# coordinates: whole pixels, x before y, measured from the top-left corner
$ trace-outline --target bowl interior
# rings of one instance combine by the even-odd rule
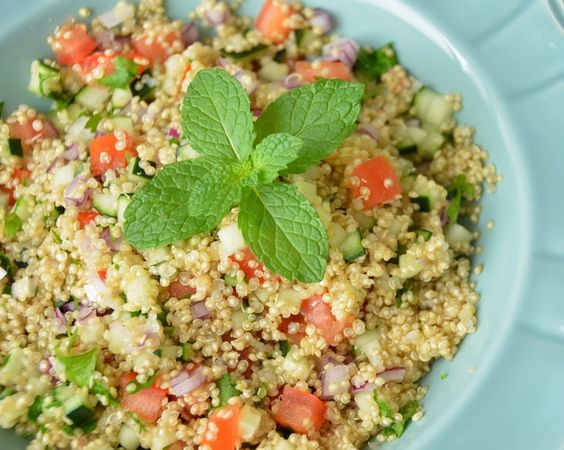
[[[495,195],[486,195],[483,204],[481,244],[485,250],[483,255],[476,258],[476,264],[484,263],[486,271],[476,279],[482,298],[479,309],[479,325],[477,333],[467,337],[453,362],[438,361],[423,382],[431,388],[424,402],[426,413],[423,419],[409,427],[403,438],[388,448],[407,447],[411,449],[463,448],[452,444],[462,440],[460,429],[453,429],[453,425],[465,419],[471,433],[480,431],[472,428],[472,410],[478,387],[488,382],[492,375],[492,361],[504,343],[521,291],[519,275],[526,265],[528,242],[528,191],[521,157],[506,117],[504,106],[481,66],[464,42],[455,40],[456,30],[448,31],[444,21],[430,13],[438,8],[426,8],[427,2],[376,0],[306,0],[309,5],[326,7],[338,20],[338,32],[352,37],[363,45],[381,45],[389,41],[395,42],[401,62],[424,83],[442,92],[459,92],[463,94],[464,108],[458,115],[459,121],[477,128],[476,142],[489,151],[491,160],[505,178]],[[29,0],[33,7],[22,8],[18,2],[6,2],[0,28],[0,90],[9,110],[23,102],[45,109],[47,105],[27,92],[29,65],[34,58],[50,55],[45,39],[56,25],[70,15],[76,15],[80,6],[91,5],[98,14],[112,5],[115,0],[103,0],[75,2],[71,0]],[[169,0],[170,10],[175,17],[186,19],[188,13],[197,3],[193,0]],[[0,448],[24,449],[24,442],[8,431],[0,431]],[[261,2],[257,0],[246,0],[243,11],[255,14]],[[485,225],[488,220],[495,220],[495,231],[487,231]],[[445,381],[438,378],[441,372],[449,374]],[[507,270],[507,261],[512,261],[513,271]]]

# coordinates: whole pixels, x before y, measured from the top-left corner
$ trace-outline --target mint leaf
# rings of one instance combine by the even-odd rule
[[[299,280],[305,282],[317,282],[323,279],[328,255],[328,240],[326,232],[315,209],[294,186],[276,182],[272,184],[260,185],[247,191],[241,201],[238,223],[245,240],[259,260],[263,262],[268,269],[285,277],[290,280]]]
[[[241,189],[238,181],[228,169],[204,158],[200,158],[167,165],[147,184],[135,194],[125,212],[125,222],[124,226],[125,236],[128,242],[140,249],[162,246],[197,234],[210,232],[239,200],[241,195]]]
[[[108,402],[108,404],[116,406],[120,404],[119,403],[115,397],[111,394],[109,389],[101,383],[99,382],[94,382],[93,387],[92,385],[91,392],[94,394],[102,396],[106,398]]]
[[[88,386],[96,368],[98,349],[94,348],[89,351],[81,354],[71,355],[66,355],[58,354],[57,357],[60,363],[64,365],[67,379],[72,382],[81,387]]]
[[[462,174],[457,176],[455,180],[448,188],[448,194],[451,199],[446,212],[450,223],[454,223],[457,221],[462,200],[463,194],[471,198],[474,194],[474,186],[466,180],[466,176]]]
[[[96,133],[99,124],[102,118],[103,117],[101,113],[97,113],[99,114],[95,114],[89,118],[84,127],[94,133]]]
[[[302,147],[302,141],[298,138],[286,133],[276,133],[268,136],[261,142],[257,146],[251,154],[251,158],[252,164],[258,183],[269,183],[273,181],[281,171],[287,168],[288,164],[295,160]]]
[[[189,86],[181,108],[183,134],[195,150],[202,155],[223,164],[244,160],[250,154],[255,136],[253,129],[249,98],[241,83],[221,69],[206,69],[198,72]]]
[[[33,404],[30,407],[28,411],[27,416],[29,420],[35,423],[39,422],[38,421],[39,416],[41,415],[43,411],[44,397],[40,395],[37,395],[34,400]]]
[[[139,67],[133,60],[122,56],[118,56],[113,61],[115,71],[109,75],[102,77],[98,82],[113,89],[119,88],[124,89],[129,88],[129,83],[135,78],[136,78]]]
[[[219,406],[223,406],[227,404],[229,399],[238,396],[242,393],[235,387],[235,383],[231,378],[230,374],[226,373],[217,380],[216,385],[219,390],[219,399],[220,401]]]
[[[320,80],[313,84],[306,85],[282,95],[268,107],[255,123],[257,138],[259,143],[270,134],[284,132],[300,138],[303,142],[303,147],[297,159],[287,167],[284,173],[301,173],[311,166],[318,164],[320,160],[332,153],[353,130],[361,109],[361,98],[363,94],[364,85],[357,83],[351,83],[340,80]]]

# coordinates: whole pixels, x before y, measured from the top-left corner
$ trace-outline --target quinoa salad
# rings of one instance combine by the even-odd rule
[[[461,96],[440,94],[403,68],[393,43],[361,42],[336,34],[331,12],[284,0],[264,0],[257,18],[238,16],[239,1],[204,0],[182,20],[170,19],[163,0],[142,0],[138,3],[119,2],[108,12],[81,7],[47,38],[53,53],[31,63],[29,90],[53,104],[39,111],[24,105],[0,114],[0,425],[28,438],[28,449],[274,450],[359,449],[400,438],[411,422],[422,418],[426,388],[418,383],[437,358],[453,359],[462,338],[476,330],[477,293],[470,258],[477,253],[479,202],[486,188],[493,190],[498,178],[483,149],[473,143],[473,129],[457,123],[455,113],[461,109]]]

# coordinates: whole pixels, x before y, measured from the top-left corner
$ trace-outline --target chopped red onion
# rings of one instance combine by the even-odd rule
[[[349,379],[348,381],[349,366],[344,364],[339,364],[326,367],[321,376],[322,382],[322,391],[321,398],[324,400],[330,400],[336,395],[348,392],[349,388]]]
[[[55,308],[54,313],[56,321],[55,322],[55,329],[57,330],[58,334],[61,334],[66,333],[67,329],[67,319],[63,313],[59,308]]]
[[[242,70],[240,70],[235,73],[234,77],[241,82],[241,83],[246,90],[249,95],[253,93],[256,89],[258,85],[256,80]],[[250,82],[247,81],[250,80]]]
[[[101,233],[100,235],[102,239],[106,242],[109,248],[114,251],[119,251],[123,242],[123,238],[114,238],[111,234],[109,228],[105,228]]]
[[[90,307],[80,305],[79,310],[78,321],[83,322],[87,320],[96,316],[96,310]]]
[[[72,311],[76,310],[75,309],[75,305],[74,301],[70,301],[66,303],[60,306],[59,306],[58,310],[59,309],[64,313]]]
[[[328,60],[340,61],[349,68],[353,67],[357,59],[359,48],[358,44],[349,38],[340,38],[324,46],[323,51],[324,54]]]
[[[129,19],[134,17],[135,11],[134,6],[131,4],[123,2],[119,2],[114,8],[99,15],[98,18],[99,20],[105,28],[109,29],[119,25]]]
[[[407,127],[420,127],[421,125],[421,123],[419,119],[414,118],[406,121],[405,123]]]
[[[377,129],[372,125],[368,123],[366,123],[361,125],[360,134],[364,134],[369,136],[377,142],[378,142],[380,135],[380,133],[378,129]]]
[[[440,218],[441,224],[443,227],[447,225],[449,221],[447,213],[447,207],[443,207],[440,211]]]
[[[181,37],[185,46],[187,47],[198,41],[199,37],[199,31],[196,24],[193,22],[191,22],[186,24],[182,27],[180,31],[181,33]]]
[[[225,9],[218,7],[214,7],[205,14],[205,18],[207,19],[211,26],[217,27],[222,25],[226,23],[229,19],[231,15],[229,11]]]
[[[303,78],[300,74],[296,73],[292,73],[285,77],[283,81],[282,82],[282,86],[287,89],[294,89],[303,85]]]
[[[230,63],[226,58],[220,57],[219,57],[217,61],[218,68],[219,67],[225,68],[227,67],[231,64]]]
[[[175,137],[175,138],[179,138],[180,136],[180,134],[178,130],[174,128],[169,128],[168,132],[168,136]]]
[[[48,172],[52,172],[59,164],[60,163],[64,161],[62,157],[59,156],[55,158],[54,159],[51,163],[47,169]]]
[[[205,320],[210,318],[211,314],[209,310],[205,304],[205,301],[196,301],[198,302],[193,302],[191,305],[191,310],[193,318],[194,319],[198,319]]]
[[[91,190],[89,189],[83,190],[79,187],[82,183],[86,181],[85,177],[81,176],[77,176],[64,190],[64,197],[67,202],[76,206],[84,206],[90,198]]]
[[[170,387],[169,392],[176,397],[181,397],[199,388],[206,380],[203,367],[198,367],[190,372],[184,370],[178,375],[170,380]]]
[[[323,34],[325,34],[330,31],[333,27],[333,20],[328,12],[320,8],[316,8],[312,17],[309,22],[312,28],[316,29]]]
[[[361,385],[357,386],[353,385],[352,392],[354,394],[365,392],[369,392],[373,391],[376,387],[377,386],[373,383],[365,382]]]
[[[260,108],[253,108],[252,111],[252,113],[254,117],[258,117],[262,114],[264,110]]]
[[[63,154],[64,158],[69,161],[70,161],[78,159],[79,155],[79,147],[77,143],[75,143],[68,147]]]
[[[40,137],[43,136],[49,139],[53,139],[57,138],[59,133],[52,123],[48,120],[47,119],[43,120],[43,126],[42,133],[41,133],[36,136]]]
[[[383,379],[387,382],[394,381],[402,381],[405,377],[406,373],[406,369],[402,367],[398,367],[396,368],[391,368],[384,371],[378,374],[377,376]]]

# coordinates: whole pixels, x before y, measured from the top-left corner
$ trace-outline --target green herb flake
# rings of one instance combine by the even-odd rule
[[[465,196],[470,198],[474,196],[475,190],[473,185],[467,181],[466,177],[462,174],[457,176],[454,182],[447,189],[450,200],[451,199],[447,209],[447,216],[450,223],[456,223],[459,215],[459,212],[463,196]]]
[[[232,52],[221,50],[221,54],[225,57],[228,57],[235,60],[250,60],[259,58],[264,50],[265,50],[269,47],[265,44],[259,44],[254,47],[250,49],[244,51],[238,52]]]
[[[4,100],[3,102],[2,100],[0,103],[0,119],[2,118],[4,110],[5,104]]]
[[[119,403],[115,397],[111,394],[109,389],[101,383],[97,381],[93,384],[93,385],[91,389],[91,393],[97,395],[99,395],[106,398],[108,402],[108,404],[115,406],[119,405]]]
[[[287,340],[283,340],[278,343],[282,356],[284,356],[285,357],[288,353],[291,347],[291,345]]]
[[[384,417],[392,419],[393,417],[393,413],[391,408],[385,400],[378,399],[377,397],[377,393],[378,392],[374,391],[374,398],[378,406],[381,415]]]
[[[139,67],[134,61],[125,57],[119,56],[114,59],[113,63],[115,70],[112,74],[102,77],[99,81],[99,83],[114,89],[118,88],[127,89],[131,81],[136,78]]]
[[[94,133],[97,131],[98,126],[100,122],[103,117],[101,113],[97,113],[99,114],[95,114],[89,118],[84,127]]]
[[[186,362],[190,361],[192,353],[192,345],[188,343],[183,343],[185,344],[182,344],[181,356],[180,357],[181,361]]]
[[[128,384],[126,388],[127,393],[131,395],[135,394],[144,389],[151,387],[156,379],[157,373],[155,373],[150,377],[143,383],[138,382],[136,379]]]
[[[16,393],[16,390],[12,387],[5,387],[7,388],[3,388],[1,392],[0,390],[0,400],[1,400],[12,395]]]
[[[10,238],[14,237],[21,229],[23,225],[22,219],[14,212],[10,212],[5,219],[5,229],[6,235]]]
[[[414,231],[417,236],[421,236],[424,240],[424,241],[428,241],[432,236],[433,233],[429,230],[425,229],[415,229]]]
[[[448,374],[443,372],[444,373],[440,373],[439,376],[439,377],[441,380],[445,380],[448,376]]]
[[[67,379],[72,382],[81,387],[84,387],[89,385],[96,367],[98,352],[98,348],[94,348],[82,354],[70,355],[57,354],[58,361],[64,366]]]
[[[231,377],[229,373],[223,375],[217,380],[216,384],[219,391],[219,398],[220,402],[219,405],[220,407],[226,405],[229,399],[238,396],[242,393],[235,387],[235,383]]]
[[[354,68],[355,72],[370,79],[378,80],[382,75],[393,67],[398,64],[396,52],[392,43],[389,43],[375,50],[364,48],[360,48]]]
[[[44,397],[40,395],[37,395],[34,400],[33,404],[29,408],[27,416],[29,420],[35,423],[37,423],[39,416],[42,414],[43,410],[44,401]]]
[[[395,436],[399,438],[404,432],[407,427],[412,420],[415,413],[421,409],[420,404],[412,399],[400,408],[399,412],[402,416],[402,421],[394,423],[389,426],[384,428],[381,432],[386,436]]]

